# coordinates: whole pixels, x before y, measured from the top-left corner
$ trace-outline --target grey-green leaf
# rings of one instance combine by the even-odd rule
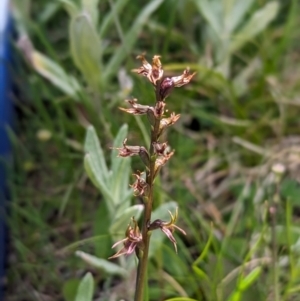
[[[114,236],[116,237],[121,233],[123,234],[131,220],[131,217],[135,217],[136,220],[138,220],[143,210],[143,205],[134,205],[126,209],[121,212],[117,212],[114,220],[111,225],[110,229],[110,233]]]
[[[76,65],[85,77],[86,81],[96,90],[99,88],[101,80],[101,70],[100,66],[101,52],[101,43],[95,27],[93,23],[90,15],[86,13],[81,13],[83,14],[78,14],[72,18],[70,26],[70,35],[71,51],[73,59]]]
[[[114,209],[113,203],[114,201],[110,192],[110,191],[103,180],[103,179],[100,175],[101,173],[94,158],[91,154],[86,154],[84,158],[84,164],[85,170],[90,179],[96,187],[100,190],[104,197],[104,199],[111,214],[113,211],[113,207]]]
[[[90,16],[94,27],[96,28],[98,21],[99,15],[98,11],[99,12],[98,6],[99,0],[81,0],[82,4],[82,8],[84,12],[86,12]]]
[[[244,44],[252,39],[258,34],[263,31],[276,16],[279,9],[279,5],[277,1],[272,1],[267,3],[264,7],[258,10],[254,13],[250,19],[243,27],[233,38],[230,45],[230,52],[232,53],[236,51],[241,48]]]
[[[86,135],[84,146],[84,149],[87,154],[90,154],[92,161],[93,159],[93,164],[94,164],[97,171],[97,176],[100,177],[105,183],[108,173],[108,169],[105,160],[104,152],[103,151],[101,145],[94,127],[93,126],[89,126],[87,130]]]
[[[101,25],[99,30],[99,34],[101,38],[105,36],[106,33],[110,26],[121,11],[123,11],[123,9],[126,5],[128,1],[129,0],[119,0],[117,1],[111,2],[111,10],[103,16],[103,21],[102,19]]]
[[[223,27],[221,23],[222,22],[221,20],[219,11],[218,6],[220,6],[220,4],[210,0],[204,0],[198,1],[200,0],[194,0],[195,4],[200,12],[213,30],[215,34],[219,37],[223,30]]]
[[[237,27],[242,21],[245,15],[251,6],[253,4],[254,0],[235,0],[231,7],[230,11],[226,14],[225,19],[225,29],[226,27],[228,33],[231,34]],[[230,3],[233,0],[229,0]]]
[[[71,76],[67,75],[67,74],[61,66],[43,54],[42,54],[37,51],[33,51],[31,54],[31,61],[34,69],[44,77],[48,79],[49,81],[63,92],[71,97],[76,100],[78,100],[78,93],[81,89],[79,84],[75,78]]]
[[[118,147],[122,147],[122,144],[127,135],[128,131],[128,127],[126,124],[121,127],[115,139],[113,144],[113,148],[111,153],[112,171],[112,177],[111,181],[110,186],[114,200],[116,205],[124,201],[124,195],[128,195],[129,189],[129,179],[131,168],[130,169],[131,163],[131,158],[126,158],[118,157],[118,151],[114,148]]]
[[[76,251],[76,255],[90,265],[100,269],[106,273],[110,275],[119,275],[124,277],[127,275],[127,271],[123,268],[113,263],[108,261],[89,254],[82,251]]]
[[[87,273],[81,281],[78,288],[76,296],[75,301],[92,301],[94,289],[94,282],[91,272]]]
[[[69,0],[56,0],[60,2],[64,5],[65,10],[68,12],[68,13],[70,17],[75,16],[79,11],[79,9],[73,1]]]

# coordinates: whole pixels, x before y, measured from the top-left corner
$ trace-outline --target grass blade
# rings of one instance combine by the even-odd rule
[[[149,3],[141,12],[139,16],[138,16],[130,29],[127,33],[124,38],[125,43],[120,46],[110,60],[105,69],[104,74],[104,82],[107,82],[110,77],[114,74],[116,74],[118,69],[119,69],[121,64],[127,55],[128,56],[132,49],[139,36],[140,32],[142,31],[143,27],[147,22],[152,13],[163,3],[163,0],[154,0]]]

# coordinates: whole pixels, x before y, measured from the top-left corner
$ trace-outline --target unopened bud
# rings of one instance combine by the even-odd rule
[[[172,79],[167,77],[168,78],[164,78],[160,85],[160,89],[159,93],[161,98],[161,100],[165,100],[165,98],[167,98],[175,86],[173,81]]]

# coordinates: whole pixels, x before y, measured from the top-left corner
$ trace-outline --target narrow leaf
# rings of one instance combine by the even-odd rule
[[[75,254],[87,263],[95,267],[100,269],[110,275],[118,275],[123,276],[123,277],[127,275],[127,271],[121,267],[107,260],[99,258],[95,256],[89,254],[82,251],[76,251],[76,253]]]
[[[103,179],[100,175],[101,170],[99,174],[99,168],[95,163],[95,161],[90,154],[86,154],[84,158],[84,164],[85,170],[90,179],[96,187],[100,190],[103,195],[108,209],[111,214],[113,213],[114,208],[113,203],[114,201]]]
[[[165,300],[166,301],[198,301],[195,299],[184,297],[179,297],[177,298],[173,298]]]
[[[70,35],[71,51],[73,59],[76,65],[85,77],[86,81],[94,87],[92,88],[98,89],[100,82],[101,71],[100,69],[101,47],[101,43],[95,27],[92,22],[91,17],[86,13],[82,13],[84,14],[79,14],[72,18],[70,26]]]
[[[141,11],[128,32],[127,33],[124,38],[125,43],[124,43],[118,47],[114,54],[106,66],[104,74],[104,81],[107,82],[110,77],[114,74],[116,74],[121,64],[125,58],[129,55],[143,28],[143,27],[147,22],[152,13],[163,3],[163,0],[153,0],[147,4],[143,10]]]
[[[122,147],[122,144],[127,135],[128,131],[128,125],[123,125],[119,131],[114,141],[113,148],[111,153],[112,171],[112,177],[110,185],[113,197],[116,205],[124,202],[124,196],[129,197],[129,178],[131,170],[131,158],[122,158],[117,156],[119,152],[114,148],[118,147]]]
[[[87,154],[89,154],[94,164],[98,174],[96,175],[105,181],[108,174],[108,169],[105,160],[104,152],[103,151],[101,145],[94,127],[93,126],[89,126],[87,130],[86,135],[84,146],[84,149]]]
[[[68,75],[62,68],[62,67],[48,57],[42,54],[37,51],[33,51],[31,54],[31,61],[34,69],[40,74],[44,77],[48,79],[49,81],[63,92],[71,97],[76,100],[78,100],[78,93],[80,90],[80,86],[74,77]]]
[[[231,34],[243,20],[245,15],[250,8],[254,1],[255,0],[245,0],[241,1],[239,0],[235,0],[233,5],[231,7],[230,11],[226,14],[225,21],[225,26],[227,30],[228,34]]]
[[[87,273],[81,281],[78,288],[77,293],[75,300],[76,301],[92,301],[94,288],[94,282],[92,274],[90,272],[88,273]]]
[[[239,285],[239,290],[242,291],[243,291],[249,288],[253,282],[257,280],[257,279],[260,275],[262,271],[262,267],[259,266],[259,267],[254,268],[246,277],[242,279],[241,283]]]
[[[113,24],[114,20],[115,17],[121,12],[123,12],[123,8],[127,5],[128,0],[117,0],[119,1],[110,2],[112,3],[110,12],[106,14],[105,14],[103,21],[101,22],[101,26],[99,32],[100,37],[104,37],[104,36],[106,33],[111,24]]]
[[[82,0],[82,7],[83,11],[87,13],[90,16],[94,27],[96,28],[98,22],[99,14],[98,3],[99,5],[99,0]]]
[[[236,51],[241,48],[244,44],[252,39],[266,28],[269,24],[277,15],[279,9],[279,5],[277,1],[271,1],[266,4],[263,8],[255,12],[250,19],[240,31],[234,36],[230,46],[230,52],[232,53]]]
[[[223,30],[223,25],[222,27],[220,15],[216,5],[212,5],[215,3],[213,1],[205,0],[195,0],[194,2],[202,16],[204,17],[210,26],[213,30],[215,34],[219,37]]]
[[[144,207],[142,206],[144,205],[134,205],[121,212],[118,212],[118,214],[115,219],[112,223],[110,229],[110,233],[116,237],[120,237],[119,236],[118,234],[122,233],[123,234],[131,220],[131,217],[133,217],[137,220],[139,219]]]
[[[56,0],[62,3],[65,9],[69,15],[71,17],[75,16],[79,11],[79,9],[76,5],[75,3],[70,0]]]

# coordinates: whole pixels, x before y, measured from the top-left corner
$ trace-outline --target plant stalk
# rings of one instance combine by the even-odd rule
[[[149,186],[149,193],[147,198],[144,198],[144,212],[142,225],[143,249],[138,249],[138,264],[136,280],[136,285],[135,296],[134,301],[144,301],[144,291],[146,283],[148,266],[148,257],[151,234],[151,231],[148,231],[148,226],[151,220],[151,216],[153,204],[154,181],[155,169],[155,165],[156,157],[154,152],[153,143],[157,142],[159,133],[160,119],[155,119],[154,125],[151,131],[151,139],[149,148],[150,164],[149,169],[146,173],[146,181]],[[159,84],[158,82],[156,92],[156,101],[161,101],[158,91],[159,91]]]

